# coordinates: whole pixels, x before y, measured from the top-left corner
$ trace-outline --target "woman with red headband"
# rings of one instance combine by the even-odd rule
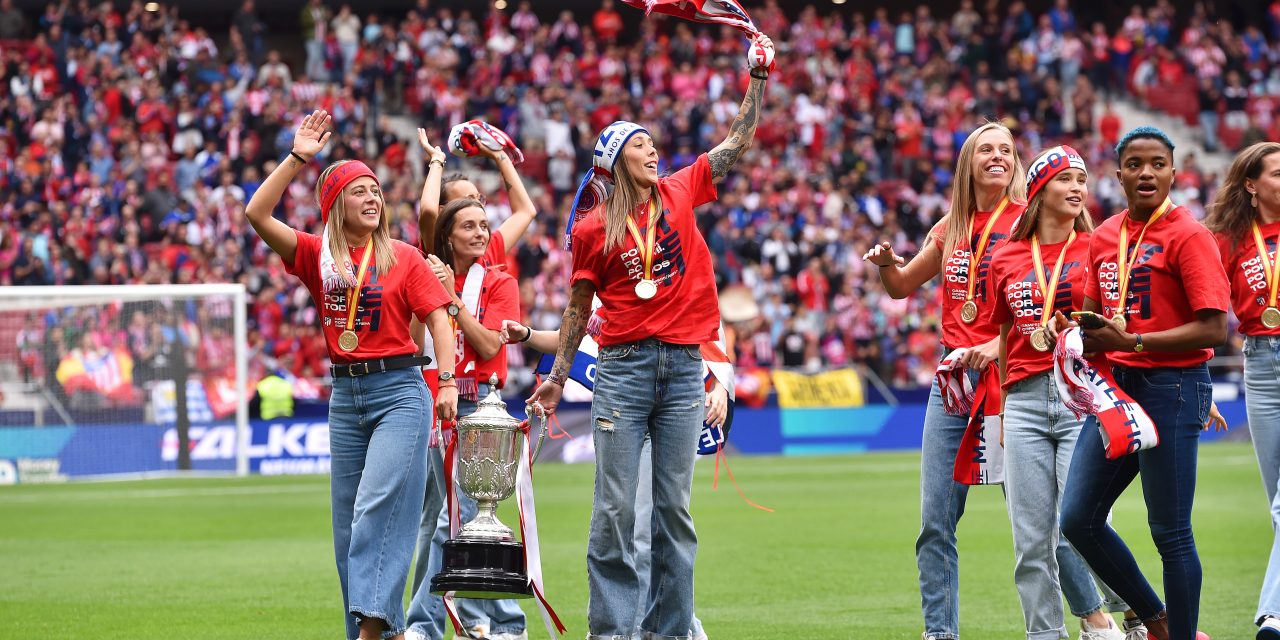
[[[1117,597],[1102,598],[1085,562],[1058,533],[1059,503],[1082,422],[1065,407],[1053,377],[1053,343],[1047,326],[1056,312],[1068,313],[1083,306],[1092,223],[1085,206],[1088,197],[1087,170],[1082,155],[1067,145],[1042,151],[1029,165],[1027,179],[1028,206],[1006,244],[994,254],[987,282],[992,324],[1000,327],[1001,380],[1005,395],[1003,433],[1006,502],[1012,524],[1015,559],[1015,581],[1022,606],[1027,640],[1054,640],[1067,635],[1061,596],[1065,595],[1073,614],[1081,620],[1080,640],[1123,640],[1126,636],[1102,608],[1107,603],[1114,612],[1127,609]]]
[[[950,212],[929,232],[929,241],[908,264],[895,254],[888,242],[876,245],[863,258],[876,264],[885,289],[893,299],[906,298],[935,276],[941,275],[943,345],[948,354],[961,348],[967,349],[960,362],[972,380],[998,357],[997,326],[989,323],[989,300],[984,283],[995,245],[1006,238],[1023,210],[1024,174],[1011,131],[999,124],[989,122],[972,132],[962,146],[957,161]],[[953,467],[969,417],[946,413],[941,388],[934,384],[924,419],[921,472],[921,527],[916,549],[926,640],[951,640],[959,637],[959,566],[956,531],[967,497],[967,486],[953,480]]]
[[[1280,386],[1276,385],[1280,364],[1280,258],[1277,254],[1277,239],[1280,235],[1280,142],[1260,142],[1244,150],[1236,157],[1218,191],[1205,224],[1216,236],[1231,286],[1233,309],[1240,322],[1239,330],[1244,336],[1244,381],[1249,430],[1259,465],[1274,528],[1280,532],[1280,500],[1277,496],[1280,482]],[[1256,636],[1257,640],[1280,640],[1280,535],[1275,535],[1255,619],[1260,628]]]
[[[419,369],[428,359],[419,356],[409,330],[411,316],[426,323],[438,347],[434,352],[441,371],[453,371],[452,333],[445,310],[450,298],[415,247],[390,239],[390,223],[377,176],[360,161],[340,161],[322,170],[316,187],[324,228],[321,236],[293,229],[271,216],[291,180],[321,151],[331,137],[331,116],[321,109],[305,117],[295,135],[292,150],[263,183],[247,205],[244,213],[261,238],[281,257],[287,271],[304,282],[319,310],[332,367],[333,385],[329,408],[331,463],[331,506],[335,556],[343,595],[347,639],[373,639],[398,636],[405,631],[403,596],[421,512],[426,479],[427,426],[433,421],[430,396]],[[442,382],[434,408],[441,420],[456,416],[457,390],[454,382]]]

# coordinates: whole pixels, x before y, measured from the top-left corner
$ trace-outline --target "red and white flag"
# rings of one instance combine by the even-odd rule
[[[645,11],[646,15],[655,12],[692,21],[727,25],[743,31],[753,38],[760,33],[745,10],[737,0],[622,0],[626,4]]]

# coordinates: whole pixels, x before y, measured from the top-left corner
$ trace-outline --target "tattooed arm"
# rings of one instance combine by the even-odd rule
[[[527,403],[539,402],[548,414],[554,413],[563,392],[563,388],[580,344],[586,332],[587,324],[592,312],[591,305],[595,290],[594,284],[587,280],[578,280],[572,287],[569,302],[564,313],[559,333],[559,345],[552,370]]]
[[[754,70],[745,96],[738,113],[731,125],[729,133],[725,140],[710,151],[708,157],[715,183],[720,183],[745,151],[751,146],[758,124],[763,105],[765,79],[761,77],[763,70]]]

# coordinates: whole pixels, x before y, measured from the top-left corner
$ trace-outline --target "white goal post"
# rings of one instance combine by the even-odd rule
[[[249,474],[249,417],[247,308],[248,294],[243,284],[198,284],[186,285],[52,286],[0,287],[0,484],[56,481],[70,478],[141,477],[189,472]],[[192,460],[192,435],[210,432],[216,427],[226,436],[219,445],[226,455]]]

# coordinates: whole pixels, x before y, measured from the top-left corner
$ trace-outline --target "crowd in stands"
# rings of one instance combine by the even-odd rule
[[[323,347],[308,294],[246,224],[241,208],[288,149],[301,114],[323,107],[335,115],[336,134],[327,151],[292,185],[276,215],[296,228],[319,231],[314,176],[332,159],[362,157],[382,176],[395,235],[413,244],[424,161],[411,127],[424,126],[438,145],[455,123],[481,117],[510,133],[525,152],[521,172],[539,210],[538,222],[513,250],[508,269],[522,282],[522,309],[533,327],[556,327],[565,303],[568,255],[563,249],[563,218],[600,129],[622,117],[657,129],[663,172],[686,165],[723,138],[745,85],[743,35],[730,29],[653,17],[607,0],[593,13],[551,12],[526,0],[507,8],[451,9],[423,0],[407,11],[381,15],[310,0],[293,25],[266,24],[252,0],[235,7],[229,30],[213,32],[187,21],[174,6],[59,0],[31,16],[0,0],[0,285],[240,282],[251,291],[250,346],[258,372],[277,366],[315,377],[327,372]],[[1109,101],[1135,98],[1159,102],[1159,90],[1186,76],[1202,87],[1194,111],[1213,147],[1240,131],[1238,146],[1261,134],[1275,139],[1273,109],[1280,96],[1280,2],[1274,3],[1268,24],[1237,31],[1204,1],[1187,12],[1164,0],[1115,24],[1081,24],[1065,0],[1038,16],[1018,0],[963,0],[953,15],[935,15],[927,5],[859,11],[768,0],[745,3],[759,27],[779,45],[756,143],[720,188],[720,200],[698,211],[722,287],[745,286],[759,304],[759,319],[738,326],[735,352],[740,366],[821,368],[863,363],[893,385],[927,384],[938,345],[938,297],[931,287],[907,300],[890,300],[861,254],[882,238],[908,257],[947,207],[954,155],[967,134],[985,119],[999,118],[1017,132],[1024,163],[1043,147],[1068,142],[1084,153],[1093,171],[1089,209],[1100,219],[1123,208],[1112,147],[1122,126]],[[1198,171],[1193,157],[1179,157],[1177,201],[1202,212],[1218,177]],[[510,211],[488,167],[451,157],[448,167],[470,173],[487,193],[495,220]],[[35,316],[26,340],[62,333],[63,314]],[[161,319],[115,314],[119,337]],[[71,349],[78,336],[66,335],[60,349]]]

